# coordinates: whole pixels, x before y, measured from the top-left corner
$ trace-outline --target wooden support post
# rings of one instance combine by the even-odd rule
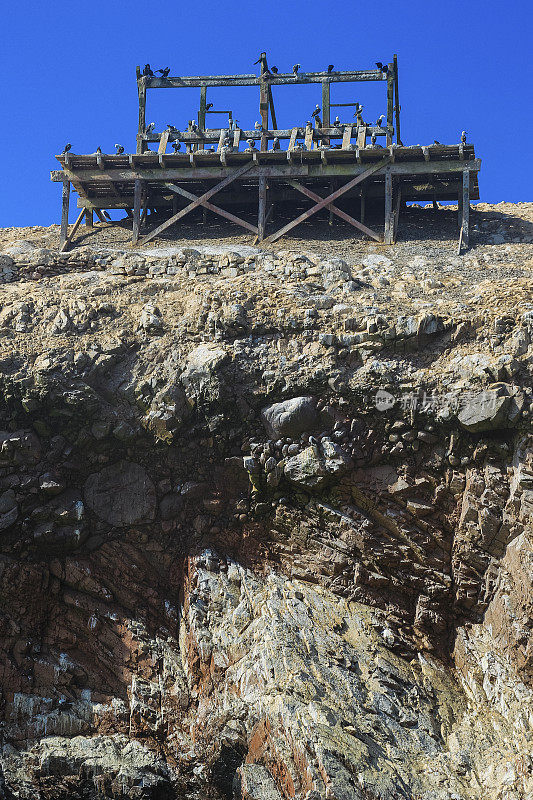
[[[87,208],[86,210],[85,208],[85,223],[86,227],[91,228],[93,227],[93,209],[91,209]]]
[[[257,226],[258,230],[258,241],[262,242],[265,234],[267,190],[266,177],[260,176],[258,180],[258,222]]]
[[[85,214],[85,209],[82,209],[79,214],[70,232],[66,238],[64,243],[60,247],[60,252],[65,252],[68,248],[71,241],[78,229],[82,221]]]
[[[322,82],[322,122],[324,128],[330,128],[330,83],[328,79]],[[329,138],[324,137],[321,142],[325,145],[329,145],[330,142]]]
[[[394,99],[394,67],[392,63],[388,64],[387,83],[387,126],[389,130],[393,125]],[[389,146],[392,144],[392,135],[387,131],[386,140],[386,145]]]
[[[133,230],[132,243],[137,244],[139,238],[140,226],[141,201],[142,195],[142,180],[135,180],[134,187],[134,196],[133,219]]]
[[[178,209],[178,201],[177,197],[173,196],[172,201],[172,213],[173,215],[177,213]]]
[[[198,125],[200,130],[204,132],[206,125],[206,115],[207,93],[207,88],[205,85],[200,87],[200,106],[198,116]]]
[[[398,86],[399,82],[398,75],[398,71],[397,54],[394,54],[393,60],[394,70],[394,104],[396,128],[396,140],[397,144],[402,145],[400,129],[400,111],[401,109],[399,99],[399,90]]]
[[[470,201],[470,173],[468,169],[463,170],[462,201],[462,223],[461,227],[462,233],[462,243],[465,249],[468,249],[469,243],[469,223]]]
[[[62,198],[62,210],[60,234],[60,250],[67,240],[68,230],[69,203],[70,195],[70,181],[63,181]]]
[[[268,95],[269,105],[272,122],[272,128],[277,131],[277,123],[274,104],[271,86],[268,86]]]
[[[462,184],[458,188],[458,206],[457,225],[459,232],[461,229],[462,223],[463,203],[463,199]]]
[[[260,95],[260,111],[261,123],[263,131],[260,144],[260,151],[263,152],[267,151],[268,147],[268,140],[264,132],[268,130],[269,124],[269,86],[264,76],[264,73],[267,65],[266,60],[266,53],[261,53],[261,72]]]
[[[142,138],[146,130],[146,123],[145,119],[146,115],[146,83],[145,78],[140,76],[140,70],[137,66],[137,81],[139,105],[138,125],[137,148],[137,153],[142,154],[146,149],[144,140]]]
[[[364,224],[365,222],[366,210],[366,190],[365,186],[361,186],[360,215],[361,223]]]
[[[394,204],[393,217],[393,227],[392,238],[394,243],[396,243],[399,224],[399,220],[402,197],[402,192],[401,185],[398,185],[396,191]]]
[[[384,240],[385,244],[392,244],[392,238],[393,234],[392,225],[392,174],[389,166],[385,173],[385,194],[384,217]]]

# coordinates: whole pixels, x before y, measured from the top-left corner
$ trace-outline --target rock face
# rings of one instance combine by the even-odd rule
[[[86,247],[59,254],[45,232],[0,232],[3,299],[0,321],[0,799],[33,800],[521,800],[532,796],[533,654],[533,316],[527,259],[533,257],[529,228],[515,225],[530,210],[516,207],[508,221],[478,212],[479,239],[472,252],[459,258],[439,241],[405,241],[383,252],[364,242],[263,251],[237,244],[127,252]]]

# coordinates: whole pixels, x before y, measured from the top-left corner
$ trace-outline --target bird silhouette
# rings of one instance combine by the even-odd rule
[[[273,140],[272,145],[272,149],[273,151],[280,150],[280,141],[278,137],[275,137]]]
[[[332,72],[334,68],[334,66],[333,64],[329,64],[327,70],[328,74]]]
[[[314,118],[318,117],[319,114],[321,110],[320,106],[317,104],[316,103],[315,109],[312,113],[312,117]]]
[[[467,139],[467,135],[466,131],[462,131],[461,136],[461,143],[464,144],[466,143]]]
[[[275,74],[278,74],[278,67],[276,66],[272,66],[271,68],[271,72]]]
[[[124,148],[123,146],[119,144],[115,144],[116,152],[117,155],[123,154],[124,152]]]
[[[71,143],[67,143],[64,148],[62,152],[64,154],[70,151],[72,146]]]
[[[99,145],[96,149],[95,154],[97,155],[101,155],[102,153],[101,147]]]
[[[154,77],[154,74],[151,68],[149,63],[146,63],[144,67],[143,72],[143,76],[152,77]]]
[[[210,103],[206,104],[206,111],[210,110],[213,106],[213,103]]]
[[[378,127],[381,127],[383,119],[385,119],[385,115],[381,114],[376,121],[375,125]]]
[[[389,70],[388,66],[383,64],[382,62],[375,62],[379,70],[385,75],[387,75]]]
[[[295,64],[293,67],[293,74],[296,76],[301,66],[300,64]]]
[[[440,145],[441,143],[437,140],[435,139],[433,143],[435,145]]]
[[[167,130],[171,133],[173,133],[177,131],[178,129],[173,125],[169,123],[167,125]]]
[[[165,67],[167,68],[156,70],[156,73],[160,73],[160,74],[162,78],[166,78],[169,75],[170,71],[170,67]]]
[[[181,148],[181,142],[177,141],[173,141],[171,144],[174,151],[176,154]]]
[[[146,129],[146,133],[148,134],[152,133],[155,127],[155,122],[150,122]]]
[[[255,130],[262,130],[262,126],[261,122],[257,121],[255,123]]]
[[[339,127],[341,124],[340,120],[338,116],[336,116],[334,122],[334,127]]]

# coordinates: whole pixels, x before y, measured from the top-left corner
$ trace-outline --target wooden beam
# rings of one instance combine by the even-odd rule
[[[396,143],[402,146],[400,128],[400,112],[401,108],[399,100],[399,82],[398,71],[397,54],[394,54],[393,60],[394,76],[394,107],[395,113],[396,135]]]
[[[466,168],[463,173],[462,202],[462,223],[461,227],[462,233],[462,243],[466,250],[468,249],[469,243],[469,223],[470,201],[470,173]]]
[[[62,211],[60,233],[60,249],[63,247],[67,239],[68,231],[69,200],[70,198],[70,180],[63,181],[62,196]]]
[[[137,80],[139,107],[138,124],[137,147],[137,153],[142,154],[145,150],[145,145],[142,137],[145,133],[146,127],[146,123],[145,119],[146,113],[146,78],[141,78]]]
[[[166,130],[162,132],[159,140],[158,151],[158,155],[162,156],[165,154],[169,139],[170,131]]]
[[[233,214],[207,201],[203,201],[201,204],[204,211],[204,217],[203,222],[206,223],[205,209],[208,209],[221,216],[247,229],[256,234],[258,234],[258,228]],[[195,205],[197,208],[196,202],[199,198],[192,193],[178,186],[170,184],[166,184],[169,189],[193,201],[193,203],[185,209],[182,210],[187,213],[191,210],[195,210],[191,206]]]
[[[63,244],[60,245],[59,252],[65,252],[68,248],[68,247],[79,227],[85,214],[85,210],[83,208],[77,218],[70,232],[66,238]]]
[[[249,86],[260,86],[262,78],[252,74],[245,74],[241,75],[186,76],[170,76],[164,79],[155,77],[151,78],[140,77],[138,84],[144,81],[147,89],[162,88],[214,87]],[[328,78],[332,83],[382,81],[386,79],[381,70],[337,71],[331,74],[324,71],[316,72],[299,73],[296,77],[293,73],[268,74],[265,78],[269,85],[296,85],[316,83],[322,83],[324,78]]]
[[[265,241],[271,242],[275,241],[287,232],[319,211],[326,206],[329,205],[356,185],[384,167],[389,163],[390,159],[388,157],[374,165],[361,174],[357,176],[328,196],[324,198],[309,210],[300,215],[275,233],[270,235]]]
[[[237,150],[238,150],[240,142],[241,134],[241,130],[242,129],[238,128],[234,131],[233,144],[233,148]]]
[[[382,238],[381,236],[337,207],[332,202],[326,206],[332,214],[336,215],[353,226],[357,228],[375,240],[381,242]],[[323,199],[318,195],[295,181],[288,181],[288,183],[309,198],[317,202]]]
[[[388,64],[387,83],[387,128],[391,128],[393,124],[394,104],[394,67],[392,63]],[[386,143],[389,147],[392,143],[392,137],[390,133],[387,133]]]
[[[387,167],[385,175],[385,199],[384,222],[384,240],[386,244],[392,244],[392,177],[391,168]]]
[[[85,223],[86,227],[91,228],[93,227],[93,209],[91,208],[86,208],[85,211]]]
[[[262,243],[265,233],[266,217],[267,187],[266,177],[260,177],[258,183],[258,241]]]
[[[312,150],[313,146],[313,131],[312,127],[306,127],[305,138],[305,144],[306,148],[308,151]]]
[[[364,149],[366,146],[366,141],[368,133],[368,127],[363,125],[358,128],[358,131],[356,143],[358,149]]]
[[[396,243],[399,224],[399,218],[401,205],[402,193],[402,188],[400,184],[397,186],[396,193],[394,202],[393,217],[393,223],[392,238],[394,243]]]
[[[202,195],[194,200],[190,205],[173,215],[167,220],[143,238],[141,242],[143,244],[152,239],[195,208],[201,205],[208,207],[207,202],[212,196],[218,192],[248,171],[254,166],[253,162],[249,162],[242,167],[236,170],[222,181]],[[256,227],[253,231],[257,232]],[[219,209],[216,213],[220,213]],[[175,187],[176,191],[179,188]]]
[[[269,112],[268,85],[264,79],[262,79],[260,85],[260,114],[262,130],[260,149],[261,152],[266,152],[268,148],[268,139],[264,132],[268,130],[269,124]]]
[[[361,223],[365,223],[366,207],[366,187],[364,184],[361,188],[360,211]]]
[[[270,112],[272,123],[273,128],[276,129],[277,127],[277,122],[273,97],[271,86],[269,84],[268,89],[268,96]]]
[[[348,150],[350,145],[352,134],[353,125],[346,125],[344,128],[342,141],[342,145],[341,150]]]
[[[140,226],[141,203],[142,193],[142,180],[135,180],[134,189],[133,223],[132,244],[137,244],[139,238]]]
[[[288,147],[288,152],[292,151],[294,148],[299,129],[297,128],[293,128],[291,132],[291,134]]]
[[[204,132],[206,125],[206,116],[207,94],[207,86],[200,86],[200,106],[198,116],[198,125],[200,130]]]

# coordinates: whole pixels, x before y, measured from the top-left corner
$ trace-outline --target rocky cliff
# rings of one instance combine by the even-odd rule
[[[428,209],[411,211],[409,237],[389,248],[356,240],[293,241],[270,251],[246,247],[241,239],[129,250],[110,232],[96,231],[69,254],[57,252],[57,228],[1,231],[0,384],[0,643],[1,797],[56,800],[81,798],[295,800],[519,800],[532,796],[533,454],[533,207],[525,205],[477,208],[472,251],[458,257]],[[444,224],[455,225],[450,212],[440,211]]]

